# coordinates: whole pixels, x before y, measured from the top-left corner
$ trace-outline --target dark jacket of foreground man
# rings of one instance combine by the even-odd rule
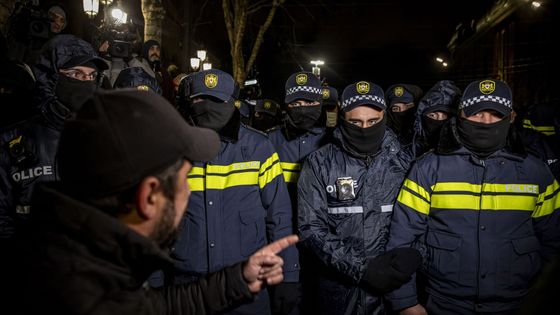
[[[20,241],[17,246],[16,254],[12,255],[14,266],[7,271],[13,283],[3,288],[10,291],[2,297],[14,304],[9,313],[23,314],[212,314],[236,305],[241,302],[251,300],[252,296],[242,275],[242,263],[234,265],[191,284],[153,289],[146,284],[147,277],[156,270],[169,268],[173,261],[153,242],[130,229],[116,219],[59,191],[54,185],[44,185],[38,191],[38,202],[34,205],[37,210],[33,215],[28,238]]]

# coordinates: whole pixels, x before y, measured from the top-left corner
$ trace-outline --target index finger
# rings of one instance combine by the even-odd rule
[[[297,235],[293,234],[288,236],[287,236],[269,244],[268,245],[261,248],[258,252],[260,254],[276,254],[280,252],[284,249],[296,243],[299,239]]]

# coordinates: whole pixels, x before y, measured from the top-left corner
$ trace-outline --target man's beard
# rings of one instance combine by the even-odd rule
[[[176,240],[178,236],[179,232],[179,228],[174,226],[174,224],[176,213],[174,202],[168,199],[165,206],[162,210],[163,211],[162,216],[155,229],[151,235],[151,239],[159,245],[163,249],[168,249]]]
[[[151,63],[152,62],[161,60],[160,59],[160,56],[156,54],[152,54],[149,59]]]

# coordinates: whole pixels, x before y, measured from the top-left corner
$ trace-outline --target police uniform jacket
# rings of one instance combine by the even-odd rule
[[[368,260],[384,252],[393,205],[409,165],[411,157],[410,152],[402,150],[395,134],[387,128],[380,151],[376,155],[367,157],[354,152],[346,146],[339,128],[334,131],[335,143],[328,144],[309,155],[304,163],[298,183],[298,224],[301,241],[318,259],[322,263],[314,268],[320,268],[320,290],[319,295],[325,297],[320,306],[323,312],[331,314],[376,314],[383,313],[382,298],[368,294],[358,286],[366,269]],[[352,182],[354,193],[342,196],[337,183],[343,177]]]
[[[227,127],[229,136],[222,135],[221,148],[217,157],[206,163],[195,162],[188,178],[191,193],[187,211],[181,223],[182,233],[173,248],[173,257],[178,260],[176,267],[180,273],[195,278],[244,260],[267,243],[292,234],[292,223],[290,202],[278,155],[265,135],[240,123],[238,118],[233,127],[228,123]],[[299,269],[297,251],[293,246],[280,253],[284,260],[284,282],[297,282],[299,277]]]
[[[287,133],[287,128],[275,127],[269,134],[269,138],[278,152],[282,167],[285,181],[288,187],[294,208],[297,204],[297,184],[301,169],[302,164],[307,155],[321,147],[324,143],[326,135],[325,128],[316,127],[310,131],[298,136],[291,137]]]
[[[152,241],[127,227],[119,221],[100,210],[64,194],[54,185],[39,185],[36,202],[30,221],[30,231],[16,241],[20,244],[17,253],[8,257],[16,257],[13,268],[8,269],[8,274],[2,276],[4,287],[8,291],[4,296],[3,304],[13,314],[195,314],[213,314],[242,302],[252,301],[252,295],[242,275],[242,264],[234,265],[189,285],[169,286],[156,290],[146,285],[146,280],[151,272],[173,264],[171,258]]]
[[[512,143],[483,160],[478,159],[459,143],[454,118],[443,129],[437,151],[428,153],[418,159],[407,177],[399,194],[392,219],[388,249],[408,246],[416,239],[424,239],[427,249],[423,270],[427,277],[426,292],[435,298],[442,298],[471,311],[491,313],[515,309],[529,289],[532,281],[540,270],[543,260],[554,255],[560,246],[560,205],[559,186],[545,164],[534,156],[523,154],[520,148]],[[415,305],[418,300],[414,280],[393,292],[391,299],[394,308],[399,309]]]
[[[55,39],[51,40],[43,50],[37,63],[32,67],[36,80],[36,104],[41,114],[26,121],[22,122],[3,132],[0,137],[0,238],[12,237],[14,230],[14,221],[25,218],[29,212],[30,200],[34,185],[40,182],[56,180],[55,157],[60,133],[69,110],[56,99],[55,90],[58,79],[58,70],[74,56],[83,55],[95,55],[94,51],[86,42],[71,35],[57,35]]]

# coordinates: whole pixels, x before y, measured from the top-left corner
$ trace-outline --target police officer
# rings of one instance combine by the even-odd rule
[[[425,239],[427,254],[423,271],[427,279],[427,301],[418,301],[414,280],[394,292],[390,298],[393,308],[404,314],[463,314],[513,314],[529,291],[531,282],[539,272],[543,263],[558,254],[560,246],[560,205],[559,186],[545,164],[539,159],[524,152],[522,145],[513,142],[510,126],[513,119],[511,90],[504,81],[486,79],[472,82],[465,88],[459,108],[459,115],[444,126],[437,150],[420,157],[412,167],[400,191],[392,219],[388,249],[408,246],[417,239]]]
[[[308,155],[302,169],[298,184],[298,226],[302,245],[312,253],[316,259],[314,267],[318,272],[318,300],[314,303],[317,314],[384,314],[384,308],[381,295],[404,284],[420,264],[420,254],[414,249],[401,250],[384,253],[393,206],[401,183],[409,167],[411,157],[408,151],[404,151],[394,133],[386,128],[386,107],[383,91],[378,85],[365,81],[360,81],[345,87],[342,96],[340,125],[335,129],[333,142]]]
[[[265,132],[267,132],[281,124],[281,110],[280,106],[276,101],[269,99],[257,99],[254,112],[251,117],[251,126],[256,129]]]
[[[285,95],[286,113],[283,126],[277,128],[269,132],[269,137],[278,151],[284,172],[284,177],[287,183],[293,205],[296,206],[296,187],[303,160],[310,153],[318,149],[323,143],[325,135],[324,127],[317,127],[316,125],[321,114],[322,94],[322,90],[321,82],[318,77],[311,73],[307,72],[299,72],[291,75],[286,82],[285,87]]]
[[[416,157],[434,148],[438,144],[440,132],[445,123],[455,116],[460,98],[461,92],[453,81],[445,80],[437,82],[423,97],[420,101],[416,113],[416,119],[414,123],[414,144],[412,148]]]
[[[41,114],[23,122],[4,132],[0,137],[0,225],[0,238],[10,238],[14,235],[15,220],[24,219],[29,213],[31,196],[35,185],[39,182],[57,180],[55,155],[60,132],[66,118],[79,109],[84,101],[91,96],[97,86],[97,73],[107,68],[105,61],[97,56],[90,44],[72,35],[58,35],[48,42],[41,53],[39,62],[32,68],[35,76],[38,105]]]
[[[174,282],[191,282],[224,267],[244,260],[254,251],[265,244],[292,233],[290,203],[278,155],[265,135],[240,123],[239,113],[234,105],[238,90],[232,77],[221,70],[213,69],[196,73],[186,78],[183,94],[187,96],[187,118],[196,126],[210,128],[219,133],[221,140],[221,146],[218,155],[206,163],[195,162],[189,175],[188,182],[192,192],[187,212],[182,221],[182,231],[178,240],[174,246],[172,254],[178,261],[174,276]],[[257,294],[253,303],[237,308],[231,312],[237,314],[271,314],[268,292],[264,290]],[[292,247],[282,254],[284,259],[284,282],[278,285],[281,287],[289,283],[297,282],[299,269],[297,251]],[[280,295],[286,291],[281,290],[272,298],[287,304],[293,304],[288,297]]]
[[[114,87],[115,89],[126,88],[135,88],[141,91],[151,91],[158,94],[162,95],[162,90],[158,83],[156,79],[147,73],[143,68],[139,67],[130,67],[122,70],[119,74],[115,82]]]
[[[389,87],[386,91],[386,99],[388,106],[388,125],[397,135],[400,142],[405,145],[411,145],[414,132],[413,133],[413,128],[418,102],[422,96],[422,90],[418,86],[410,84],[396,84]]]
[[[326,140],[325,128],[318,125],[321,114],[323,89],[320,79],[311,72],[298,72],[291,75],[285,83],[285,110],[284,123],[269,132],[269,136],[279,155],[291,200],[293,213],[293,230],[297,230],[297,182],[303,161],[308,154],[318,149]],[[312,266],[308,266],[307,270],[302,270],[302,284],[306,279],[306,273],[312,272]],[[302,265],[306,264],[305,252],[300,253]],[[306,302],[304,296],[300,304]],[[301,305],[305,312],[306,305]]]

